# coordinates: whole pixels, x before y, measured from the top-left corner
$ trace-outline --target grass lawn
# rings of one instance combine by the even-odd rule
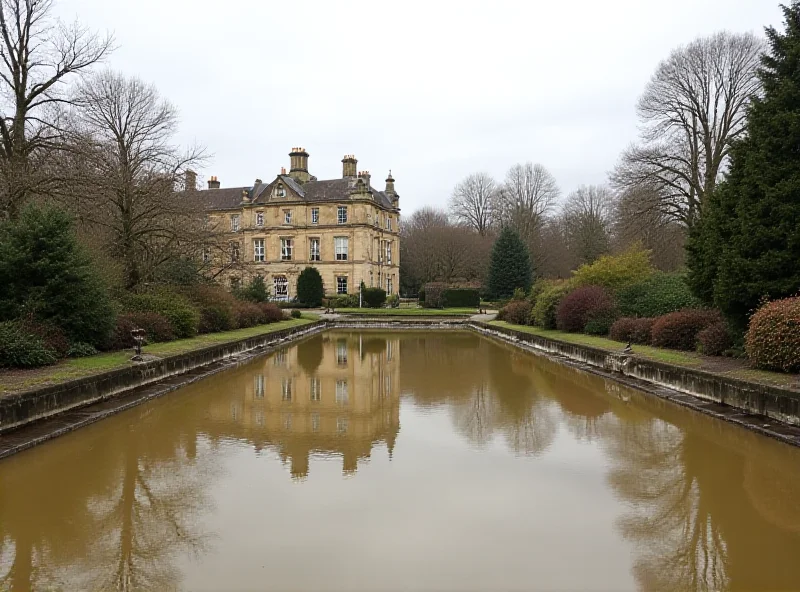
[[[675,365],[694,368],[747,381],[796,389],[800,389],[800,376],[793,374],[786,374],[755,369],[749,366],[747,360],[719,357],[703,356],[694,352],[685,352],[640,345],[632,345],[633,354],[640,357]],[[515,325],[502,321],[493,321],[489,324],[538,335],[546,338],[619,352],[624,348],[625,344],[608,338],[553,330],[547,330],[535,327]]]
[[[334,312],[342,314],[349,314],[377,316],[470,316],[477,313],[477,308],[455,308],[437,309],[415,308],[379,308],[375,309],[365,308],[337,308]]]
[[[0,371],[0,396],[39,386],[61,382],[129,366],[132,350],[124,350],[103,353],[83,358],[71,358],[63,360],[53,366],[31,369]],[[310,323],[319,319],[316,315],[304,313],[302,319],[293,319],[271,324],[224,332],[200,335],[193,338],[151,344],[143,347],[143,353],[163,357],[179,354],[213,345],[242,339]]]

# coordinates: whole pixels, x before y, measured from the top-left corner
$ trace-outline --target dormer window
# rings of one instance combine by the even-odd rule
[[[277,186],[276,191],[276,196],[280,198],[286,197],[286,192],[284,187],[280,182]]]

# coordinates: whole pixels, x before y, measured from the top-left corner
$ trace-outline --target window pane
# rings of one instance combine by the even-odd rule
[[[312,216],[312,221],[313,225],[318,223],[319,215],[319,209],[317,208],[312,208],[311,212]]]
[[[339,224],[343,224],[347,222],[347,207],[341,206],[339,206],[337,212],[337,219]]]
[[[337,294],[348,294],[347,285],[347,277],[337,276]]]
[[[348,251],[349,243],[347,237],[335,237],[335,250],[336,260],[343,261],[348,259]]]

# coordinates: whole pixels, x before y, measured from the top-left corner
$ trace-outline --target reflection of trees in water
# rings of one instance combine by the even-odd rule
[[[633,424],[614,421],[605,425],[607,435],[611,435],[609,451],[615,465],[609,478],[616,491],[626,500],[635,504],[636,509],[618,522],[624,536],[635,543],[638,555],[634,569],[635,577],[643,589],[656,591],[689,590],[697,591],[727,589],[730,581],[727,569],[728,549],[718,517],[714,512],[716,500],[710,500],[708,487],[714,487],[713,480],[721,478],[705,460],[708,456],[692,451],[691,434],[685,434],[678,428],[660,420]]]
[[[2,518],[0,525],[1,556],[8,569],[0,569],[0,589],[12,591],[37,589],[96,590],[173,589],[179,585],[180,575],[174,564],[178,554],[187,551],[197,554],[204,550],[209,538],[201,529],[197,515],[208,506],[207,489],[213,476],[210,453],[197,457],[195,431],[182,432],[181,424],[192,425],[187,406],[162,406],[157,413],[149,414],[150,405],[138,408],[139,423],[129,415],[115,417],[88,429],[97,431],[91,437],[84,431],[57,441],[59,448],[42,449],[36,463],[20,457],[10,459],[14,466],[5,466],[0,491]]]

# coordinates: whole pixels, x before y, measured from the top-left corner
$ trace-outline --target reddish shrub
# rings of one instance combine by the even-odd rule
[[[223,287],[215,285],[198,285],[185,290],[185,294],[197,308],[200,314],[198,333],[207,333],[231,330],[237,328],[236,308],[239,301]]]
[[[512,324],[523,325],[528,324],[531,311],[531,304],[527,301],[513,301],[508,304],[500,311],[502,320]]]
[[[722,322],[718,322],[710,325],[697,334],[697,347],[699,352],[706,355],[717,356],[721,355],[726,350],[730,348],[732,344],[732,340],[726,324]]]
[[[261,307],[257,304],[250,302],[238,301],[234,308],[235,325],[239,328],[252,327],[265,322],[265,315]]]
[[[45,323],[30,319],[26,319],[21,325],[27,333],[38,337],[45,348],[53,352],[59,357],[65,357],[70,347],[69,341],[64,331],[58,327],[48,323]]]
[[[135,347],[135,342],[131,334],[132,329],[145,329],[146,337],[149,342],[155,342],[170,341],[175,339],[175,332],[170,322],[165,316],[151,312],[131,312],[118,315],[115,328],[113,332],[110,345],[111,349],[125,349]]]
[[[652,328],[655,321],[653,318],[634,318],[627,317],[618,319],[611,327],[610,332],[611,339],[622,342],[627,342],[646,345],[650,344]]]
[[[274,303],[259,303],[258,306],[260,307],[263,317],[263,322],[270,323],[282,321],[284,317],[283,311]]]
[[[559,330],[573,332],[582,332],[589,322],[598,319],[608,319],[613,315],[614,305],[613,299],[606,289],[600,286],[592,285],[577,288],[562,298],[556,310],[556,325]]]
[[[724,319],[719,311],[712,309],[685,309],[656,318],[652,328],[652,344],[655,346],[689,351],[696,349],[697,335],[704,329],[715,323],[724,323]]]
[[[758,368],[788,372],[800,372],[800,296],[774,301],[766,304],[757,310],[750,319],[749,328],[745,338],[745,350],[752,363]]]

